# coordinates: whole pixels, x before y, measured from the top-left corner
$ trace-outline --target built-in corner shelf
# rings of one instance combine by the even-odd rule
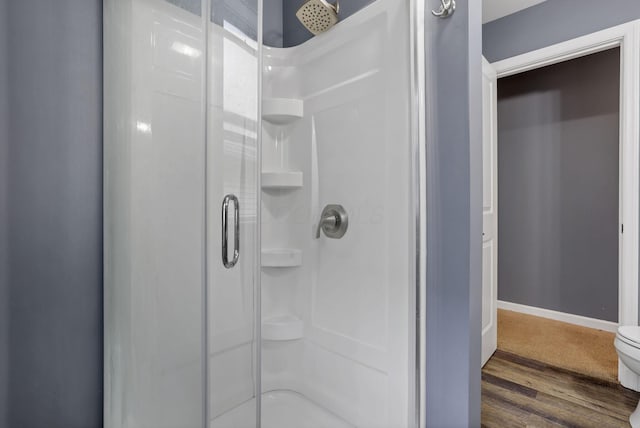
[[[263,189],[292,189],[301,188],[303,185],[303,175],[301,171],[268,171],[262,172],[261,181],[261,185]]]
[[[284,248],[274,248],[270,249],[263,249],[261,253],[261,263],[262,267],[296,267],[302,265],[302,251],[298,249]]]
[[[283,98],[264,98],[262,106],[262,115],[263,119],[273,124],[284,125],[292,122],[303,117],[304,111],[304,105],[303,100],[299,99]]]
[[[276,341],[283,341],[301,339],[304,334],[304,324],[302,320],[292,315],[279,315],[271,317],[262,320],[262,327],[261,334],[263,340]]]

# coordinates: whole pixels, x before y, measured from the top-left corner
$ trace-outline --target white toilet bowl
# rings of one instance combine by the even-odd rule
[[[614,344],[619,357],[626,366],[637,375],[640,375],[640,326],[620,326],[618,330]],[[640,428],[640,402],[628,420],[633,428]]]

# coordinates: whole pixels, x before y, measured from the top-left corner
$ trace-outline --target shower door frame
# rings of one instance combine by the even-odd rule
[[[413,349],[410,353],[414,358],[414,363],[410,368],[410,375],[414,380],[408,384],[413,389],[409,393],[410,414],[408,419],[411,425],[418,428],[426,428],[426,311],[426,199],[426,80],[425,29],[426,11],[425,2],[418,0],[410,0],[409,15],[410,20],[411,76],[411,123],[410,127],[411,143],[411,175],[410,192],[413,209],[413,241],[410,249],[414,254],[414,290],[410,295],[414,299],[409,312],[415,316],[409,331],[413,333]]]

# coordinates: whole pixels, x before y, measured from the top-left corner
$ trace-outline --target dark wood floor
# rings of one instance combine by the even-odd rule
[[[637,405],[640,395],[619,385],[606,382],[523,358],[498,350],[482,370],[482,427],[514,427],[629,427],[628,418]]]

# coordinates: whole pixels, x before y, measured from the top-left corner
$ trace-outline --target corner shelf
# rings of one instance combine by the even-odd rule
[[[262,118],[271,123],[279,125],[285,125],[303,117],[304,111],[304,105],[303,100],[299,99],[283,98],[267,98],[263,100],[262,109]]]
[[[292,189],[301,188],[303,185],[303,175],[301,171],[268,171],[266,172],[262,172],[261,178],[262,182],[261,189]]]
[[[292,315],[279,315],[271,317],[262,320],[262,339],[270,341],[283,341],[301,339],[304,335],[304,324],[302,320]]]
[[[275,248],[271,249],[263,249],[261,253],[261,263],[262,267],[296,267],[302,265],[302,251],[298,249],[282,248]]]

